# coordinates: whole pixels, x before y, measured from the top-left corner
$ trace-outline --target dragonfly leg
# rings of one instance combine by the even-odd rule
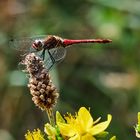
[[[46,61],[45,58],[45,51],[47,51],[49,56],[49,59],[47,60],[47,65],[50,64],[48,67],[49,70],[52,66],[53,66],[56,61],[53,56],[54,52],[52,53],[47,49],[48,50],[44,49],[43,50],[41,54],[41,57],[43,61]]]
[[[44,49],[41,55],[41,57],[43,60],[44,62],[45,56],[45,51],[47,50]]]
[[[55,62],[55,60],[50,51],[48,49],[48,53],[52,62],[51,66],[49,67],[51,68]]]

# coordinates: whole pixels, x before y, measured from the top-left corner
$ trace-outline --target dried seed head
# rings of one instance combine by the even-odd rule
[[[23,61],[22,64],[24,64],[26,68],[26,71],[29,75],[29,82],[28,86],[30,90],[31,95],[33,96],[32,99],[34,101],[35,105],[42,109],[40,110],[45,110],[52,109],[55,105],[59,96],[59,94],[56,88],[53,84],[50,78],[50,76],[46,68],[44,67],[42,59],[34,54],[35,53],[31,53],[27,55]]]

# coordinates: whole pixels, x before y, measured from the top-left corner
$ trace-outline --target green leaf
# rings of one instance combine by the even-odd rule
[[[97,137],[95,138],[105,138],[109,133],[110,132],[104,131],[99,134],[95,136]]]
[[[114,136],[109,139],[111,140],[117,140],[116,137],[117,136]]]

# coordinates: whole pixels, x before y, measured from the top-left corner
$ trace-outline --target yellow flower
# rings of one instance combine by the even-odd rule
[[[140,138],[140,113],[139,111],[137,116],[138,118],[138,125],[137,123],[135,129],[136,133],[136,137],[139,138]]]
[[[32,132],[28,131],[25,135],[25,139],[28,140],[45,140],[42,134],[41,135],[41,131],[38,129],[36,130],[35,130]]]
[[[44,130],[47,135],[47,137],[48,139],[46,140],[64,140],[61,135],[59,130],[58,126],[53,126],[48,123],[46,124],[45,125]]]
[[[55,128],[48,123],[46,124],[45,125],[44,130],[47,135],[48,135],[48,139],[55,140],[56,140],[56,135],[57,133]]]
[[[64,137],[68,137],[69,139],[70,140],[96,140],[96,138],[94,136],[101,134],[107,128],[111,121],[112,117],[110,114],[108,116],[106,121],[99,123],[100,118],[95,121],[93,121],[93,119],[89,112],[85,107],[81,107],[78,112],[79,113],[74,116],[73,116],[70,114],[67,115],[69,116],[65,116],[66,121],[65,123],[63,118],[62,120],[62,117],[58,111],[56,114],[56,121],[58,126],[60,130],[60,132]]]

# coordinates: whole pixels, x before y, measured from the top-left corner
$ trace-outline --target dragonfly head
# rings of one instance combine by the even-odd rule
[[[42,40],[35,40],[32,45],[32,49],[33,48],[37,51],[39,51],[43,49],[44,43],[43,44]]]

